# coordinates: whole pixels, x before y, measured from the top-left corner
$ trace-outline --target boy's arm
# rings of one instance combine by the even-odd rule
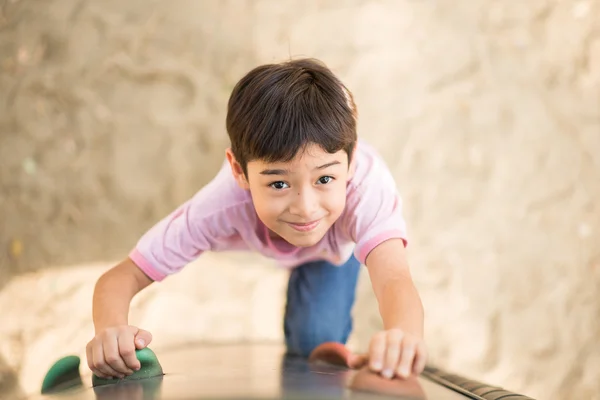
[[[379,305],[379,310],[382,317],[385,330],[398,328],[405,332],[422,338],[424,313],[420,297],[415,287],[410,273],[403,241],[399,239],[391,239],[382,243],[373,249],[367,257],[365,263],[368,269],[373,289]]]
[[[134,296],[153,282],[135,265],[131,259],[128,258],[123,261],[102,275],[98,280],[95,286],[93,297],[93,318],[96,334],[109,327],[128,325],[128,318],[130,303]]]
[[[368,255],[365,262],[369,273],[384,325],[384,330],[375,334],[370,343],[369,354],[369,363],[372,370],[380,373],[387,378],[391,378],[395,375],[406,378],[413,373],[418,375],[423,371],[427,358],[427,353],[423,337],[424,313],[422,303],[411,276],[405,254],[404,244],[401,239],[389,239],[376,246]]]
[[[86,346],[88,365],[93,372],[100,377],[123,376],[133,373],[133,369],[139,368],[140,364],[135,355],[135,349],[145,348],[153,340],[150,332],[128,324],[130,304],[134,296],[153,282],[158,282],[179,271],[204,252],[210,250],[217,243],[222,243],[223,238],[230,238],[235,230],[233,221],[238,222],[245,208],[241,207],[234,208],[237,213],[223,214],[224,202],[227,209],[247,201],[246,192],[238,193],[231,189],[237,185],[223,167],[215,179],[205,186],[191,198],[160,220],[141,237],[126,259],[100,277],[96,284],[93,297],[93,319],[95,330],[95,337]]]
[[[128,317],[131,300],[140,291],[151,284],[152,280],[145,275],[130,258],[123,261],[103,274],[96,283],[93,296],[93,321],[95,329],[95,336],[86,346],[87,359],[88,365],[94,374],[102,378],[117,377],[122,378],[133,373],[133,371],[139,369],[141,365],[135,354],[135,349],[145,348],[153,340],[150,332],[128,325]]]

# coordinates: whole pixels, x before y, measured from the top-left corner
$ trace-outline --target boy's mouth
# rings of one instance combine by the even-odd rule
[[[319,224],[321,220],[322,219],[317,220],[305,223],[295,223],[287,222],[288,225],[294,229],[301,232],[307,232],[315,229]]]

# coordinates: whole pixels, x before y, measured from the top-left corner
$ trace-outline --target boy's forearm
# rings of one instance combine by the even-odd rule
[[[372,284],[379,306],[379,310],[386,330],[397,328],[422,338],[424,333],[423,323],[424,319],[424,312],[421,300],[411,276],[403,242],[399,239],[393,239],[384,242],[371,251],[367,257],[366,262]]]
[[[121,283],[113,270],[110,270],[98,280],[95,288],[93,298],[93,320],[96,333],[97,333],[111,326],[124,325],[128,324],[129,305],[132,298],[131,290]]]
[[[399,328],[405,332],[423,338],[424,330],[423,326],[424,316],[423,306],[419,295],[411,279],[407,277],[401,277],[387,282],[382,286],[381,291],[378,297],[379,307],[385,330]]]
[[[138,268],[129,260],[126,260],[101,276],[96,284],[93,296],[93,320],[96,334],[108,327],[128,324],[128,317],[131,300],[142,289],[152,283],[147,277],[145,282],[134,269]]]

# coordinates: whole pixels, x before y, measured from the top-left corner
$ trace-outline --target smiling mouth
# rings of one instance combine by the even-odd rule
[[[286,222],[289,226],[298,231],[303,232],[307,232],[315,229],[319,224],[321,220],[320,218],[319,220],[317,220],[305,223],[296,223]]]

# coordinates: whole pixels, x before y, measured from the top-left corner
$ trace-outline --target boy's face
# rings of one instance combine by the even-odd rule
[[[250,161],[247,166],[248,177],[247,180],[230,150],[227,151],[227,156],[238,184],[251,192],[256,212],[263,223],[273,232],[291,244],[300,247],[308,247],[317,243],[340,216],[345,208],[347,182],[351,178],[352,170],[348,165],[348,158],[346,152],[342,150],[334,154],[330,154],[316,145],[310,144],[303,153],[298,153],[291,162],[266,163],[260,160]]]

